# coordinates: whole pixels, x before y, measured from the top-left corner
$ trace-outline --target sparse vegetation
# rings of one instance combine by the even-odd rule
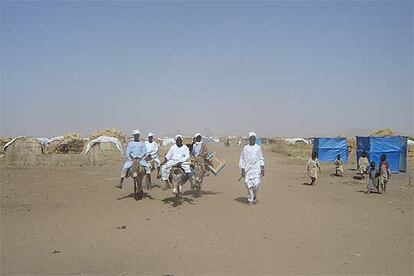
[[[302,143],[290,144],[285,141],[279,140],[281,141],[276,141],[272,144],[264,146],[267,147],[273,152],[291,157],[304,159],[308,159],[311,152],[312,145],[306,145],[308,144]]]

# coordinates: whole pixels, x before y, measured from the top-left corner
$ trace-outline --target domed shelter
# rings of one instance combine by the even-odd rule
[[[97,138],[90,141],[87,145],[85,151],[86,161],[92,165],[102,165],[109,162],[114,161],[119,161],[123,160],[123,148],[121,142],[117,138],[106,136],[101,136]]]
[[[102,136],[112,137],[116,138],[123,146],[127,141],[127,135],[121,130],[114,128],[108,128],[110,129],[105,129],[96,131],[89,136],[89,138],[91,141],[98,138]]]
[[[39,140],[32,137],[21,136],[14,138],[5,145],[4,145],[3,149],[6,155],[6,159],[7,163],[11,164],[22,165],[36,165],[42,161],[44,150],[43,143]]]

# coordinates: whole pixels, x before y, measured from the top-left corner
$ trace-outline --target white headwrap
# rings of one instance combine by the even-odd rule
[[[135,135],[140,134],[140,131],[136,129],[132,131],[132,135]]]
[[[201,133],[196,133],[194,136],[195,139],[197,136],[202,136]]]
[[[256,137],[257,137],[255,132],[249,132],[249,138],[253,136]]]
[[[155,135],[151,132],[149,132],[148,135],[148,137],[154,136]]]
[[[181,138],[182,139],[183,138],[182,135],[178,134],[175,136],[175,140],[178,140],[176,139]]]

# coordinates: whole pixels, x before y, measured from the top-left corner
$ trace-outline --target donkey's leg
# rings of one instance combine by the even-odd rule
[[[137,180],[136,178],[133,179],[134,183],[134,198],[137,200],[138,199]]]
[[[150,190],[151,188],[151,173],[147,173],[146,176],[146,186],[147,190]]]

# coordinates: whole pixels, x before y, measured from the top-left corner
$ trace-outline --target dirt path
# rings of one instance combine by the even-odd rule
[[[117,190],[112,185],[118,181],[120,163],[101,167],[1,168],[1,273],[5,275],[28,274],[68,274],[155,275],[172,274],[176,275],[261,274],[413,274],[413,187],[408,184],[413,175],[412,164],[409,173],[394,175],[386,195],[367,195],[359,191],[365,189],[365,183],[351,178],[356,173],[346,166],[344,179],[329,176],[333,166],[323,165],[323,174],[315,187],[303,185],[307,180],[304,173],[305,161],[289,158],[266,151],[266,174],[259,195],[260,205],[248,206],[245,198],[246,192],[242,183],[236,183],[240,173],[237,167],[240,147],[225,148],[220,146],[216,150],[229,164],[218,177],[206,177],[202,198],[194,198],[187,192],[182,206],[172,207],[171,192],[156,188],[151,191],[152,199],[146,199],[138,202],[127,196],[133,191],[130,179],[123,190]]]

